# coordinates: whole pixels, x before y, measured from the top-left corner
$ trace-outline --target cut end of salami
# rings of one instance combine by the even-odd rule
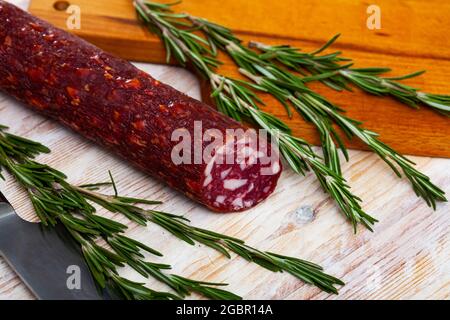
[[[212,181],[203,189],[207,198],[205,204],[213,210],[219,212],[232,212],[243,211],[252,208],[265,199],[273,192],[276,186],[276,179],[270,176],[262,176],[258,174],[255,169],[251,169],[241,172],[239,168],[232,166],[228,168],[222,166],[214,169],[211,173]],[[225,179],[221,176],[229,174]]]
[[[258,204],[273,192],[281,172],[281,165],[270,143],[263,149],[261,135],[248,133],[236,139],[228,139],[230,130],[248,132],[248,128],[218,112],[206,104],[191,98],[169,86],[161,83],[126,61],[111,55],[83,40],[31,15],[8,3],[0,0],[0,89],[25,103],[33,109],[57,121],[87,138],[109,149],[143,171],[157,178],[195,200],[218,212],[229,212],[246,210]],[[195,126],[199,122],[201,126],[200,134],[227,137],[213,149],[202,139],[196,152],[202,155],[200,162],[178,161],[177,153],[179,142],[173,133],[186,134],[189,141],[197,142]]]
[[[222,212],[242,211],[253,207],[268,197],[274,190],[282,170],[278,156],[273,148],[257,149],[257,141],[253,141],[256,137],[245,139],[225,145],[217,151],[213,157],[208,161],[204,170],[204,176],[202,183],[205,204],[215,211]],[[227,164],[226,158],[233,159],[232,163]]]

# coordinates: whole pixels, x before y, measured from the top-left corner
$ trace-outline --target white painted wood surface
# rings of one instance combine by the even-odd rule
[[[328,295],[313,287],[306,285],[287,274],[274,274],[235,256],[230,260],[203,246],[190,246],[180,241],[158,227],[150,226],[146,228],[130,225],[129,235],[163,252],[166,256],[153,260],[172,264],[175,273],[202,280],[230,283],[228,289],[248,299],[450,299],[450,207],[449,203],[440,203],[435,213],[415,196],[407,181],[396,178],[387,166],[373,154],[367,152],[351,151],[351,162],[344,164],[344,172],[356,194],[362,197],[366,211],[380,220],[373,233],[361,228],[356,235],[330,199],[321,190],[313,175],[301,177],[288,170],[284,171],[276,191],[267,201],[246,213],[223,215],[212,213],[129,166],[123,161],[54,122],[40,116],[5,95],[0,93],[0,123],[10,126],[10,131],[42,142],[52,149],[51,155],[40,156],[38,160],[49,164],[66,173],[73,184],[107,180],[107,170],[112,170],[122,194],[165,201],[158,209],[185,215],[196,225],[245,239],[249,244],[265,249],[314,261],[324,266],[326,271],[343,279],[346,283],[338,296]],[[193,76],[181,69],[163,66],[138,64],[141,68],[163,81],[194,97],[199,98],[198,83]],[[0,299],[35,299],[2,258],[0,258]],[[431,177],[434,182],[450,194],[450,159],[437,159],[412,157],[419,169]],[[11,180],[0,182],[0,189],[12,203],[20,216],[28,220],[35,220],[32,209],[25,196]],[[123,270],[124,274],[135,279],[143,280],[130,270]],[[167,289],[155,281],[147,281],[155,289]],[[114,216],[119,221],[128,223],[122,216]]]

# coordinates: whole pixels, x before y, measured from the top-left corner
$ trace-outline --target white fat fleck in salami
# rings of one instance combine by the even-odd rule
[[[242,198],[239,197],[239,198],[234,199],[232,203],[232,204],[235,209],[239,209],[243,207],[243,202]]]
[[[254,201],[248,200],[246,201],[244,201],[244,206],[247,208],[251,207],[253,205]]]
[[[273,174],[277,174],[279,172],[281,168],[279,162],[275,162],[272,166],[272,172]]]
[[[210,161],[205,168],[204,174],[206,175],[204,176],[210,176],[211,174],[212,169],[214,165],[216,157],[214,156]]]
[[[216,160],[216,159],[217,156],[215,154],[211,160],[210,160],[206,166],[204,171],[205,179],[203,185],[203,187],[209,186],[207,185],[212,182],[212,177],[211,173]]]
[[[203,185],[205,187],[209,185],[212,181],[212,177],[213,176],[209,175],[205,178]]]
[[[231,190],[235,190],[247,184],[248,179],[226,179],[228,180],[224,180],[223,185],[225,189]]]
[[[226,197],[222,195],[220,195],[216,197],[215,202],[219,203],[220,204],[224,203],[224,202],[226,199]]]
[[[263,152],[255,150],[250,147],[246,146],[240,150],[239,153],[238,157],[240,158],[240,163],[239,163],[241,171],[245,170],[248,166],[251,166],[257,163],[257,159],[266,156]]]
[[[232,141],[218,148],[215,154],[210,160],[206,166],[204,171],[205,179],[203,184],[203,188],[209,185],[212,181],[212,177],[211,173],[216,162],[217,158],[218,155],[222,156],[225,152],[225,154],[228,152],[233,152],[233,148],[229,149],[229,146],[234,144],[234,142]],[[227,176],[225,174],[225,177],[221,179],[223,179]],[[231,170],[231,168],[228,169]]]
[[[229,174],[232,168],[229,168],[227,169],[222,172],[221,173],[221,178],[222,180],[226,178]]]

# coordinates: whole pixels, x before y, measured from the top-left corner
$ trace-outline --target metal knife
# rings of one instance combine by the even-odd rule
[[[110,294],[99,291],[81,254],[81,250],[72,239],[63,226],[58,225],[54,228],[48,228],[38,223],[30,223],[20,218],[0,191],[0,254],[18,275],[38,299],[65,300],[87,300],[110,299]]]

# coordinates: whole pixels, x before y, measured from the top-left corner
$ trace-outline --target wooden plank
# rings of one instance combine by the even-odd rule
[[[322,192],[313,174],[303,177],[296,175],[290,170],[285,170],[274,195],[267,201],[246,213],[225,215],[214,214],[135,169],[116,157],[56,123],[40,116],[5,95],[0,94],[0,122],[10,126],[12,132],[43,142],[54,151],[37,159],[65,172],[72,183],[79,184],[107,180],[107,170],[111,169],[118,183],[119,191],[125,196],[135,196],[165,201],[158,209],[185,215],[196,225],[245,239],[251,244],[260,248],[312,260],[324,266],[326,271],[342,278],[346,283],[339,296],[328,295],[285,274],[274,274],[234,256],[231,261],[202,246],[189,246],[153,225],[146,228],[137,226],[118,215],[107,215],[130,226],[127,234],[163,252],[165,256],[154,261],[172,264],[175,273],[203,280],[230,283],[229,289],[248,299],[450,299],[450,232],[450,203],[440,203],[435,213],[415,196],[408,183],[395,177],[391,170],[374,154],[361,151],[351,151],[351,163],[344,163],[344,172],[355,192],[363,198],[365,210],[380,220],[373,233],[361,228],[356,235],[330,199]],[[200,96],[198,82],[188,72],[170,67],[141,64],[139,66],[159,79],[196,98]],[[0,299],[30,299],[34,298],[3,260],[0,258]],[[449,194],[450,190],[450,160],[413,157],[419,168]],[[0,181],[0,187],[20,215],[28,220],[36,220],[26,196],[8,176],[6,182]],[[158,282],[141,278],[126,268],[120,272],[136,280],[142,280],[157,289],[167,290]],[[315,213],[311,217],[307,214],[310,209]]]
[[[377,31],[368,30],[366,24],[368,4],[364,1],[340,0],[311,1],[301,0],[285,0],[281,1],[261,0],[242,1],[236,0],[210,0],[207,5],[202,0],[186,0],[176,8],[181,12],[185,11],[216,21],[232,28],[245,40],[257,40],[269,43],[288,43],[311,51],[339,31],[343,37],[335,47],[356,60],[358,66],[388,66],[396,68],[393,74],[402,74],[424,69],[429,70],[426,76],[410,80],[406,83],[434,93],[449,93],[448,76],[450,72],[450,49],[446,32],[450,27],[450,3],[437,0],[424,2],[415,0],[409,0],[399,3],[387,0],[377,1],[382,11],[382,29]],[[361,93],[337,93],[314,83],[311,87],[346,109],[349,115],[364,122],[366,127],[380,133],[381,139],[402,153],[420,155],[450,157],[450,132],[449,119],[423,108],[417,112],[388,98],[377,98]],[[129,60],[164,63],[165,53],[158,39],[139,24],[130,0],[93,1],[89,0],[70,0],[69,2],[80,6],[82,18],[81,29],[74,32],[104,49]],[[272,99],[264,96],[267,111],[275,114],[292,126],[295,133],[316,144],[319,142],[315,131],[298,116],[289,120],[282,107]],[[30,12],[64,29],[67,13],[53,9],[55,0],[31,0]],[[229,60],[220,71],[229,76],[238,76],[237,71]],[[353,148],[364,149],[363,145],[355,140],[348,144]],[[209,92],[208,86],[203,86],[203,97],[207,97]]]

